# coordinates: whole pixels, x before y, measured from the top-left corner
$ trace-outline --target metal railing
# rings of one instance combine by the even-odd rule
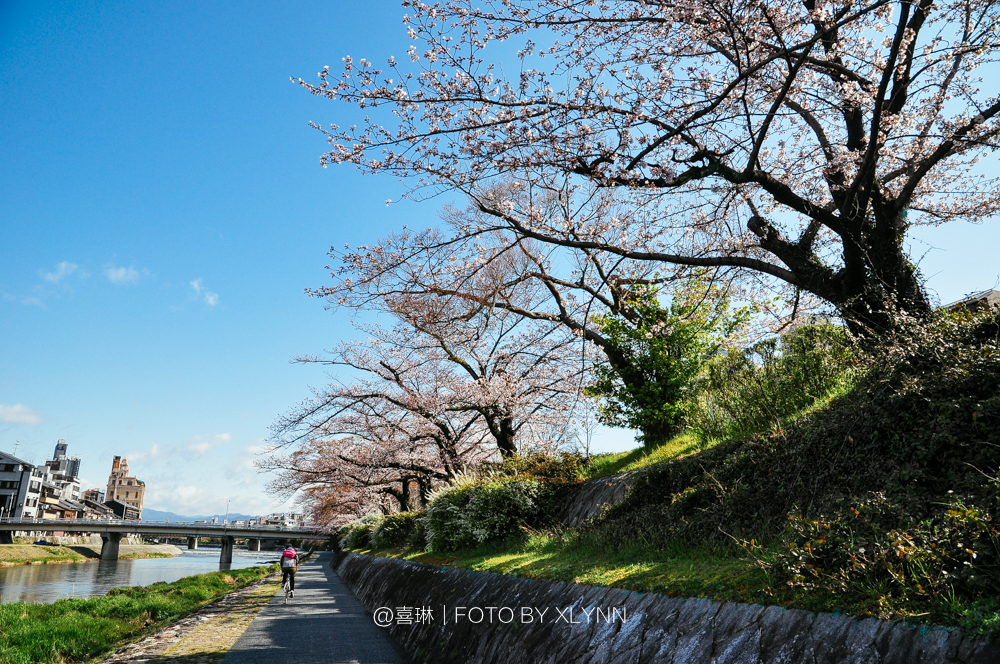
[[[114,519],[56,519],[0,517],[0,524],[27,525],[65,526],[65,530],[84,530],[88,527],[96,527],[121,526],[125,529],[150,527],[169,528],[202,529],[225,531],[232,530],[247,531],[257,531],[263,533],[279,532],[285,534],[307,534],[326,535],[323,531],[310,528],[299,528],[279,526],[268,526],[257,524],[250,524],[237,526],[233,524],[181,522]]]

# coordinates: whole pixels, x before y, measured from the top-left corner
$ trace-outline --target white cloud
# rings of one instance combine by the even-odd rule
[[[233,459],[233,461],[230,465],[228,477],[242,477],[248,480],[252,479],[259,481],[255,476],[257,470],[256,461],[265,453],[271,451],[272,447],[264,444],[246,446],[243,450],[243,454]]]
[[[228,506],[231,513],[256,514],[266,514],[277,511],[290,511],[291,505],[286,501],[279,501],[261,492],[258,485],[251,486],[241,486],[216,482],[198,485],[185,483],[181,476],[168,476],[154,477],[147,474],[145,506],[155,509],[171,511],[185,515],[225,514]]]
[[[145,507],[191,516],[198,515],[225,514],[228,501],[232,513],[259,514],[291,510],[293,502],[283,495],[273,495],[264,488],[273,477],[266,473],[261,473],[252,465],[256,455],[271,448],[263,438],[242,439],[238,434],[227,433],[202,434],[177,442],[163,442],[143,447],[139,457],[134,449],[128,456],[132,472],[146,483]]]
[[[21,424],[36,425],[40,424],[42,420],[41,416],[38,412],[19,403],[11,406],[0,404],[0,421],[15,424]]]
[[[214,306],[218,304],[219,300],[219,295],[202,287],[202,279],[199,278],[189,282],[190,285],[197,295],[201,295],[205,303],[210,306]]]
[[[69,276],[77,270],[79,266],[75,264],[66,261],[62,261],[56,266],[56,270],[52,272],[40,272],[43,279],[52,283],[57,283],[65,277]]]
[[[188,450],[198,455],[203,455],[211,448],[224,445],[231,441],[232,437],[228,432],[211,436],[195,436],[187,447]]]
[[[119,267],[109,266],[105,268],[104,273],[110,282],[117,285],[121,285],[131,283],[138,281],[140,274],[134,267]]]
[[[37,306],[44,309],[45,307],[44,303],[40,298],[32,296],[33,297],[20,297],[7,292],[0,292],[0,299],[9,302],[18,302],[27,305]]]

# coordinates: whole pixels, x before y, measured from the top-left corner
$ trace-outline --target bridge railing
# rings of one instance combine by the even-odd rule
[[[85,530],[89,527],[104,528],[110,526],[120,526],[124,529],[135,527],[158,527],[217,530],[222,532],[231,530],[246,531],[255,531],[263,533],[273,533],[278,532],[290,534],[322,534],[320,530],[303,528],[292,528],[280,526],[266,526],[257,524],[238,526],[231,524],[182,522],[114,519],[53,519],[0,517],[0,525],[30,525],[64,526],[66,530]],[[32,528],[23,528],[28,531]]]

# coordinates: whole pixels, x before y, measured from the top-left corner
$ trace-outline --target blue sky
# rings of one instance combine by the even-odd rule
[[[39,463],[49,456],[58,437],[67,439],[70,452],[83,458],[82,476],[96,487],[106,481],[113,454],[126,454],[135,473],[150,486],[146,506],[186,513],[222,512],[230,498],[235,512],[278,510],[252,463],[273,420],[325,381],[320,368],[288,364],[291,356],[320,352],[353,332],[344,312],[330,313],[302,290],[327,283],[326,252],[331,245],[362,244],[394,228],[433,225],[441,200],[385,206],[402,192],[397,180],[360,175],[349,167],[319,168],[324,141],[308,122],[351,124],[350,109],[313,97],[289,81],[290,76],[312,80],[324,64],[335,70],[345,54],[378,62],[404,55],[409,44],[401,19],[405,11],[396,2],[154,3],[0,1],[0,449]],[[996,225],[953,225],[919,232],[914,248],[931,288],[943,302],[996,285],[1000,275],[995,255],[1000,236]],[[601,450],[629,447],[629,436],[618,433],[598,442]]]

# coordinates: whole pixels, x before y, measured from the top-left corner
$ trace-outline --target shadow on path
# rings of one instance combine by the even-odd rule
[[[408,664],[408,660],[386,631],[376,625],[357,599],[338,578],[331,567],[332,552],[320,552],[298,569],[295,595],[286,606],[283,593],[279,591],[232,647],[222,661],[226,664],[309,664],[313,663],[336,664]]]

